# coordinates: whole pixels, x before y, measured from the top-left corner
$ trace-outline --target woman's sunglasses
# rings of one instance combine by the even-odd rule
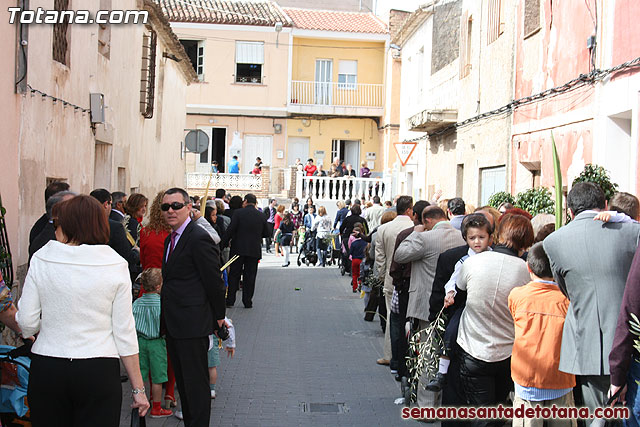
[[[170,204],[168,203],[164,203],[160,206],[162,211],[168,211],[170,208],[176,211],[180,210],[185,207],[186,203],[174,202]]]

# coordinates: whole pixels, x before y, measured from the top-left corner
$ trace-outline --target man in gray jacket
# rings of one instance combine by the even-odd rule
[[[422,225],[415,226],[414,232],[405,239],[398,247],[395,252],[394,261],[401,263],[411,262],[411,273],[407,317],[420,320],[420,330],[427,326],[429,315],[429,301],[438,258],[443,251],[466,244],[460,231],[454,228],[449,222],[444,211],[436,206],[427,206],[422,213]]]
[[[597,407],[603,407],[607,399],[606,395],[609,388],[609,370],[608,357],[611,350],[627,276],[640,238],[640,225],[635,223],[604,223],[593,219],[598,212],[606,209],[606,201],[602,189],[594,183],[579,183],[572,188],[568,195],[567,201],[573,220],[544,239],[544,248],[548,255],[556,282],[571,301],[564,325],[559,366],[560,371],[575,374],[583,395],[584,402],[592,411]]]

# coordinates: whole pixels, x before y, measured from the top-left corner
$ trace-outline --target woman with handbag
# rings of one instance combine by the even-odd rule
[[[119,426],[122,401],[119,358],[123,363],[132,384],[133,408],[139,408],[142,417],[149,407],[139,366],[137,335],[132,312],[131,285],[127,262],[108,246],[109,236],[109,225],[105,211],[98,201],[89,196],[81,195],[55,205],[52,209],[57,240],[49,242],[33,256],[18,307],[17,320],[26,338],[38,334],[32,349],[32,359],[28,395],[33,426]]]

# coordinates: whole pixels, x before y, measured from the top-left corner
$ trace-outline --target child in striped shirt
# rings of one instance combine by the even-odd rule
[[[133,302],[133,314],[138,338],[139,350],[139,361],[142,378],[146,380],[150,376],[151,384],[152,408],[150,415],[153,418],[169,417],[173,414],[171,410],[163,409],[161,405],[162,391],[162,384],[168,381],[167,372],[167,353],[165,340],[160,335],[160,327],[161,305],[160,293],[162,285],[162,274],[160,268],[150,268],[143,271],[141,281],[145,293]]]

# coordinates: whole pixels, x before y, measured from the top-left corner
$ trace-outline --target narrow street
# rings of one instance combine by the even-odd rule
[[[281,268],[282,258],[267,254],[260,265],[253,309],[243,309],[239,294],[236,307],[227,310],[227,315],[234,323],[237,335],[236,357],[229,360],[221,350],[221,364],[216,389],[218,396],[212,403],[211,426],[392,426],[401,424],[400,407],[392,402],[400,395],[399,387],[387,368],[374,363],[382,354],[382,333],[378,322],[363,322],[363,303],[358,294],[352,294],[348,277],[342,277],[336,267],[296,267],[293,253],[291,267]],[[152,419],[147,416],[147,427],[184,426],[177,418]],[[121,426],[130,426],[130,418],[128,384],[123,384],[124,393]]]

